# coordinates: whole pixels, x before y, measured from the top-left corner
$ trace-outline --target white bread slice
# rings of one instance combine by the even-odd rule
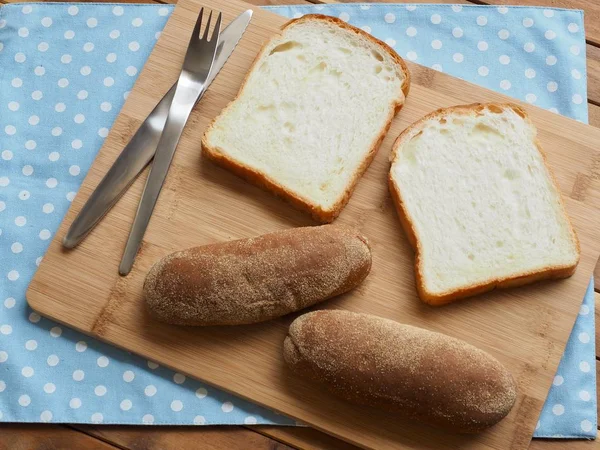
[[[536,136],[537,130],[522,108],[516,105],[491,103],[458,106],[437,110],[407,128],[397,139],[393,148],[389,178],[390,189],[404,229],[416,252],[416,282],[419,295],[427,304],[439,305],[493,289],[520,285],[547,278],[563,278],[572,275],[579,260],[579,242],[567,215],[560,195]]]
[[[338,19],[322,15],[306,15],[284,25],[281,32],[265,44],[255,61],[235,100],[230,103],[213,122],[203,137],[202,146],[205,156],[252,182],[273,191],[299,208],[310,212],[317,221],[328,222],[334,220],[347,202],[358,179],[370,164],[395,114],[404,103],[409,87],[409,73],[403,60],[387,45],[364,32]]]

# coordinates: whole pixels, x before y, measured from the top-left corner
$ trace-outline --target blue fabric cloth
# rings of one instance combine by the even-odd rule
[[[171,12],[173,6],[116,4],[9,4],[0,9],[0,223],[0,421],[29,421],[180,424],[295,423],[285,418],[122,351],[100,343],[38,316],[27,307],[24,294],[28,283],[135,80]],[[463,7],[446,5],[353,5],[274,7],[275,12],[289,17],[313,11],[338,16],[388,42],[404,57],[580,120],[587,121],[585,58],[582,12],[555,9]],[[593,291],[587,296],[535,435],[594,436],[596,424],[594,325]]]

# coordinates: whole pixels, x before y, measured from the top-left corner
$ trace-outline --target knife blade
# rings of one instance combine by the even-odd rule
[[[167,119],[168,114],[175,92],[176,82],[164,96],[144,121],[90,196],[72,223],[63,240],[63,244],[65,248],[71,249],[78,245],[118,201],[153,158]],[[249,9],[238,16],[221,32],[213,67],[206,83],[206,88],[208,88],[231,54],[244,33],[252,17],[253,11]],[[207,89],[205,89],[197,101],[200,101]]]

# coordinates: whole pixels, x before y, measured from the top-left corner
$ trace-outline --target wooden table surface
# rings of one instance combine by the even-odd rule
[[[357,448],[309,428],[262,426],[190,427],[104,426],[72,425],[0,424],[0,449],[22,450],[29,449],[83,449],[102,450],[129,449],[136,450],[201,448],[205,450],[219,449],[278,450],[298,448],[351,449]],[[588,102],[591,125],[600,127],[600,1],[594,0],[415,0],[406,3],[433,3],[505,5],[514,4],[571,8],[576,8],[585,10],[586,47],[588,78]],[[534,440],[529,447],[533,450],[557,450],[567,448],[575,450],[600,450],[600,441],[575,441],[553,440]],[[306,0],[244,0],[255,5],[310,3]],[[596,318],[600,315],[600,263],[596,269]],[[116,0],[133,3],[176,3],[176,0]],[[597,360],[600,355],[600,326],[596,331],[596,342]],[[311,3],[334,3],[330,0],[310,0]],[[13,0],[0,0],[0,3],[13,3]]]

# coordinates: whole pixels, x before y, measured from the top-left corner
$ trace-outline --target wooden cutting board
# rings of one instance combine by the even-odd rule
[[[407,103],[395,120],[377,156],[337,222],[358,227],[369,238],[373,249],[373,269],[367,280],[354,291],[319,306],[366,312],[445,333],[465,340],[493,354],[509,368],[519,385],[519,399],[509,416],[498,425],[479,435],[463,436],[430,428],[374,409],[353,406],[328,394],[325,390],[287,372],[281,357],[281,344],[293,316],[253,326],[199,329],[168,326],[150,320],[143,307],[142,285],[146,272],[157,259],[176,249],[252,236],[280,229],[314,224],[309,218],[282,201],[201,158],[200,139],[209,121],[233,98],[262,43],[276,32],[285,19],[258,9],[244,37],[190,119],[131,274],[123,279],[116,271],[145,180],[139,179],[111,212],[76,251],[63,251],[60,242],[76,213],[142,121],[177,78],[191,30],[201,4],[224,12],[226,23],[251,6],[235,0],[180,0],[160,39],[86,179],[27,292],[29,304],[40,313],[76,329],[298,419],[321,430],[364,447],[383,448],[522,448],[527,447],[600,251],[597,224],[600,220],[600,175],[599,130],[531,106],[525,106],[532,116],[581,241],[582,255],[576,274],[568,280],[539,283],[528,287],[498,291],[436,309],[419,302],[414,287],[413,254],[402,232],[387,189],[388,156],[394,139],[409,124],[438,107],[480,101],[506,101],[506,97],[409,62],[413,82]]]

